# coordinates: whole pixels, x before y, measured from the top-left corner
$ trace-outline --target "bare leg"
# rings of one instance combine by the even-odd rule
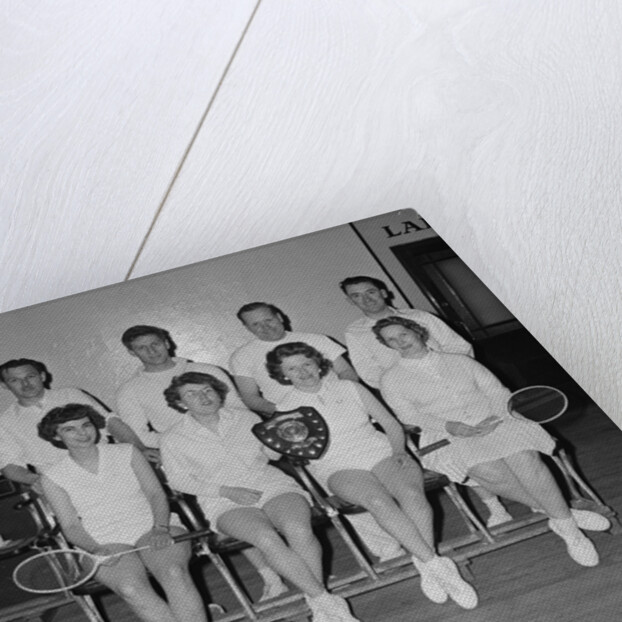
[[[312,597],[322,595],[325,591],[323,585],[318,581],[313,571],[300,556],[297,552],[289,548],[276,531],[268,516],[263,510],[249,507],[241,507],[224,512],[217,520],[218,530],[228,535],[250,543],[261,551],[272,568],[279,574],[289,580],[306,594]]]
[[[489,511],[489,515],[486,521],[486,526],[490,528],[507,522],[512,520],[512,517],[501,502],[498,496],[485,488],[478,485],[473,486],[469,486],[480,499]]]
[[[406,466],[401,466],[392,458],[387,458],[373,467],[372,471],[388,491],[398,503],[402,511],[411,519],[420,535],[430,549],[434,550],[433,518],[431,508],[425,495],[422,471],[414,460],[409,460]]]
[[[311,510],[306,500],[302,495],[295,493],[287,493],[272,499],[265,504],[263,509],[273,524],[285,538],[290,546],[305,562],[319,582],[323,584],[322,557],[322,552],[320,544],[313,533],[311,526]]]
[[[348,502],[360,505],[370,512],[380,526],[397,540],[410,552],[422,561],[427,561],[434,557],[434,552],[427,540],[428,535],[422,535],[412,518],[401,509],[374,472],[354,469],[339,471],[329,477],[328,486],[331,491]],[[380,472],[384,475],[382,467]]]
[[[119,558],[117,562],[109,566],[100,566],[95,576],[97,580],[111,589],[125,601],[142,622],[177,622],[169,605],[155,593],[149,581],[144,565],[137,554],[129,554]],[[126,545],[119,545],[114,547],[119,551],[133,548]]]
[[[269,565],[263,554],[255,547],[242,549],[242,554],[246,557],[249,562],[257,571],[264,583],[263,591],[260,600],[276,597],[284,592],[288,589],[280,577]]]
[[[550,471],[535,451],[523,451],[508,457],[504,460],[516,478],[530,494],[534,501],[530,507],[540,508],[552,519],[568,519],[571,515],[568,505]]]
[[[148,549],[140,552],[139,554],[145,565],[149,569],[165,591],[169,605],[178,622],[207,622],[207,617],[203,603],[188,570],[188,565],[191,554],[191,547],[189,542],[183,542],[160,550]],[[171,527],[171,535],[179,535],[185,532],[182,528]],[[138,539],[137,546],[143,545],[146,535]]]
[[[530,492],[525,488],[523,484],[516,476],[504,459],[499,459],[489,462],[479,464],[471,468],[468,473],[469,477],[486,489],[497,494],[524,504],[532,508],[537,502]]]

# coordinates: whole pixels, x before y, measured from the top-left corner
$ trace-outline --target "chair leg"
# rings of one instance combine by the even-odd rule
[[[570,459],[564,450],[560,449],[557,454],[553,456],[553,460],[561,471],[567,483],[571,496],[571,507],[578,509],[582,509],[597,512],[608,518],[612,523],[611,533],[622,533],[622,526],[615,510],[605,504],[578,473],[572,464]]]
[[[211,562],[223,578],[242,607],[248,619],[252,622],[258,622],[259,619],[250,600],[244,591],[240,586],[220,555],[211,550],[207,543],[201,542],[199,546],[203,555],[207,556]]]
[[[339,511],[330,504],[319,492],[302,466],[295,465],[295,470],[303,483],[314,499],[317,504],[329,518],[343,540],[350,550],[361,569],[374,581],[379,581],[378,575],[359,547],[354,541],[348,532]]]
[[[76,603],[82,610],[89,621],[90,622],[105,622],[104,618],[101,615],[92,597],[87,595],[83,596],[78,596],[74,595],[73,598]]]
[[[495,542],[494,538],[486,526],[472,511],[464,500],[455,483],[451,482],[444,489],[450,499],[458,510],[471,533],[479,533],[489,542]]]

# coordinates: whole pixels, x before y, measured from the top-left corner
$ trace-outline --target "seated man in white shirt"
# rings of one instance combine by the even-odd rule
[[[292,342],[305,342],[319,351],[332,362],[333,369],[339,378],[358,382],[358,376],[344,357],[346,350],[336,342],[323,334],[293,332],[288,317],[277,306],[263,302],[254,302],[245,305],[238,310],[237,316],[247,330],[256,337],[233,352],[230,361],[230,367],[243,400],[249,408],[263,416],[269,416],[275,412],[276,405],[291,388],[281,384],[269,376],[266,367],[266,354],[279,345]],[[366,513],[351,516],[350,521],[371,552],[383,561],[398,556],[403,552],[397,542],[379,527],[371,515]]]
[[[393,307],[391,303],[394,296],[382,280],[368,276],[355,276],[344,279],[339,285],[349,302],[362,311],[363,317],[351,323],[347,328],[345,334],[346,345],[353,365],[360,378],[371,387],[379,389],[381,376],[400,360],[399,352],[382,345],[374,335],[372,328],[379,319],[391,316],[404,316],[425,327],[429,333],[428,346],[439,351],[473,357],[473,346],[456,333],[440,319],[430,313],[417,309],[398,309]],[[480,497],[491,513],[487,521],[489,527],[508,521],[512,518],[495,495],[478,486],[473,486],[474,490]]]
[[[134,433],[120,440],[134,444],[152,462],[160,463],[160,436],[176,423],[186,418],[181,413],[169,407],[164,396],[164,390],[170,385],[173,378],[187,372],[202,372],[216,377],[229,387],[227,402],[229,408],[247,410],[228,374],[220,367],[210,364],[193,362],[187,359],[174,357],[176,346],[169,332],[159,326],[137,325],[126,329],[121,338],[130,355],[137,358],[143,365],[117,391],[117,411]],[[263,599],[275,597],[287,589],[280,578],[267,564],[260,552],[255,549],[246,549],[242,552],[255,567],[264,581]],[[253,420],[249,418],[250,426]]]
[[[129,432],[124,423],[113,413],[106,411],[103,407],[84,392],[76,388],[49,389],[50,375],[45,365],[37,360],[22,358],[8,361],[0,366],[0,381],[18,400],[0,414],[0,470],[3,476],[12,481],[31,486],[37,492],[41,493],[38,483],[40,475],[28,467],[33,467],[38,471],[54,464],[65,457],[66,452],[53,446],[38,436],[37,425],[46,413],[53,408],[72,403],[88,404],[105,417],[107,422],[107,431],[116,438],[123,436]]]
[[[270,378],[266,369],[266,354],[280,344],[294,342],[304,342],[314,347],[332,362],[334,371],[339,378],[358,381],[357,375],[344,357],[346,349],[325,335],[310,333],[292,332],[289,318],[276,306],[263,302],[254,302],[245,305],[238,310],[237,316],[247,330],[256,337],[234,351],[230,359],[230,367],[244,403],[252,410],[264,415],[271,415],[275,410],[275,403],[281,401],[283,395],[289,391],[289,387],[284,386]]]

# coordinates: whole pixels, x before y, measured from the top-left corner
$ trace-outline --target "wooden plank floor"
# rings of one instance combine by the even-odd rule
[[[430,603],[421,595],[417,579],[409,580],[352,598],[353,609],[363,622],[409,622],[416,618],[419,622],[497,622],[501,620],[561,622],[610,622],[622,609],[622,591],[620,587],[622,572],[622,535],[593,534],[592,538],[601,554],[601,564],[593,569],[582,568],[570,560],[560,539],[550,533],[474,558],[470,566],[480,597],[480,605],[474,611],[465,611],[453,604],[437,605]],[[599,494],[617,511],[622,511],[622,433],[597,407],[589,406],[578,412],[571,413],[556,426],[555,433],[574,447],[582,471]],[[211,566],[205,566],[205,576],[213,600],[221,602],[231,610],[236,606],[228,589]],[[337,575],[354,567],[348,552],[333,532],[328,532],[328,538],[334,555],[332,569]],[[115,595],[107,595],[101,600],[112,622],[125,622],[135,619]],[[258,597],[260,589],[256,576],[244,561],[236,558],[234,562],[252,597]],[[57,618],[67,622],[82,622],[84,618],[77,608],[72,605],[64,608]],[[458,528],[458,520],[451,508],[443,503],[447,524],[444,531],[450,534]],[[510,511],[517,516],[526,509],[514,504],[508,504]]]

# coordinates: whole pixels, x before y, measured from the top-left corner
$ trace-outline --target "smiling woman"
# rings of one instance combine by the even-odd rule
[[[312,531],[308,495],[289,477],[269,464],[265,448],[253,435],[250,427],[259,420],[253,412],[237,409],[227,409],[225,405],[228,387],[210,374],[190,372],[174,378],[164,394],[170,407],[189,414],[184,420],[164,433],[161,443],[162,461],[171,487],[186,493],[196,495],[200,506],[213,527],[222,533],[250,543],[262,552],[271,568],[299,588],[305,595],[315,622],[356,622],[344,599],[326,592],[323,576],[321,548]]]
[[[289,411],[305,406],[315,408],[328,424],[330,441],[327,449],[320,458],[311,462],[307,468],[324,487],[348,502],[365,507],[378,524],[408,551],[421,576],[421,589],[432,602],[443,603],[450,597],[463,608],[474,608],[478,601],[476,592],[460,575],[451,558],[438,556],[435,552],[431,509],[425,497],[421,469],[406,453],[404,432],[393,416],[360,384],[330,376],[331,363],[317,350],[303,341],[278,345],[266,355],[266,366],[270,377],[284,385],[292,385],[292,389],[277,405],[278,411]],[[372,425],[371,418],[384,428],[385,435]]]
[[[421,427],[421,445],[426,445],[448,440],[447,444],[437,451],[421,457],[425,467],[444,474],[460,484],[469,479],[496,494],[537,509],[548,515],[550,528],[565,541],[569,555],[578,563],[585,566],[596,566],[600,561],[593,543],[580,531],[600,526],[607,528],[609,522],[591,512],[584,512],[578,517],[572,513],[557,484],[539,454],[552,454],[556,443],[540,426],[525,419],[516,419],[508,414],[507,405],[510,393],[490,371],[468,356],[436,351],[428,345],[428,330],[412,320],[397,316],[380,319],[372,329],[380,343],[399,352],[399,362],[383,374],[380,387],[383,396],[403,424]]]
[[[86,406],[77,404],[69,404],[65,407],[52,409],[48,414],[38,425],[39,436],[59,448],[70,450],[70,456],[77,447],[96,445],[100,439],[100,430],[104,428],[106,423],[104,417]]]
[[[151,468],[138,450],[127,444],[99,445],[100,431],[105,425],[105,419],[89,406],[81,404],[69,404],[50,410],[38,425],[39,435],[57,447],[67,449],[68,455],[58,463],[46,470],[41,481],[45,495],[52,507],[68,540],[84,551],[98,555],[108,555],[131,549],[136,546],[147,545],[147,549],[125,555],[99,567],[95,575],[96,579],[114,591],[126,601],[140,620],[147,622],[174,620],[178,622],[207,622],[206,614],[200,597],[188,572],[187,565],[192,551],[187,543],[173,544],[172,536],[184,533],[181,528],[169,525],[169,506],[164,492]],[[153,590],[145,569],[150,570],[165,591],[168,603]]]

